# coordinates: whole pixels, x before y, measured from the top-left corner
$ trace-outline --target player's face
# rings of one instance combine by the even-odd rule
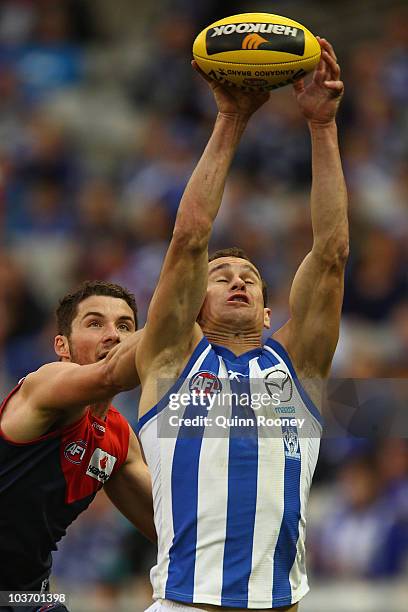
[[[269,326],[269,309],[264,308],[261,277],[255,266],[248,261],[235,257],[222,257],[209,262],[209,271],[207,293],[199,319],[201,326],[238,326],[240,330],[258,330]]]
[[[135,323],[133,311],[123,299],[106,296],[90,296],[78,304],[77,314],[72,323],[70,336],[68,342],[71,361],[82,365],[92,363],[104,358],[111,349],[135,331]]]

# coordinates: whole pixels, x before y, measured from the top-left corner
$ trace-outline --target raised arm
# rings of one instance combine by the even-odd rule
[[[313,76],[312,82],[306,87],[302,80],[293,87],[301,111],[308,123],[312,145],[312,170],[311,211],[313,234],[313,246],[296,273],[291,289],[289,302],[291,319],[273,336],[287,348],[299,373],[308,376],[327,376],[338,340],[344,281],[344,269],[348,254],[347,194],[339,151],[335,118],[343,92],[343,84],[340,80],[340,69],[332,46],[324,39],[320,39],[322,58]]]
[[[268,98],[268,94],[246,94],[235,88],[227,87],[203,77],[207,80],[213,92],[218,109],[218,113],[214,128],[208,143],[188,183],[180,203],[172,239],[163,266],[158,285],[150,305],[145,330],[138,355],[137,364],[142,384],[151,370],[166,369],[166,363],[180,364],[202,335],[201,331],[195,323],[204,299],[207,285],[208,245],[213,223],[220,206],[228,171],[236,149],[250,117]]]

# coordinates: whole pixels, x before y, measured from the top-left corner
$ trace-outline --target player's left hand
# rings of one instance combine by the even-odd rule
[[[340,78],[340,67],[337,62],[337,58],[331,44],[325,39],[317,37],[322,50],[321,58],[313,74],[311,82],[306,86],[303,79],[295,82],[293,87],[299,107],[306,120],[313,125],[327,125],[334,121],[344,90],[344,85]]]
[[[208,84],[212,92],[220,114],[230,116],[241,116],[245,118],[249,118],[257,110],[269,99],[271,93],[265,92],[245,92],[236,87],[223,84],[209,78],[199,67],[196,61],[192,60],[192,66],[197,72]]]

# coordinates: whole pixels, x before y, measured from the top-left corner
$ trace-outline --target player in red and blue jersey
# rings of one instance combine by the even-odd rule
[[[111,404],[112,397],[119,392],[136,386],[138,379],[135,368],[135,352],[139,337],[137,330],[137,310],[134,296],[118,285],[97,281],[84,283],[76,292],[62,299],[57,311],[58,333],[53,344],[60,361],[47,364],[25,377],[2,403],[0,410],[0,537],[3,562],[0,571],[0,591],[34,591],[47,592],[52,560],[51,553],[65,534],[67,528],[91,502],[102,487],[121,512],[152,541],[156,537],[152,515],[151,482],[136,436],[126,420]],[[64,605],[51,610],[66,610]],[[42,609],[40,604],[31,611]],[[2,606],[0,610],[14,610]]]

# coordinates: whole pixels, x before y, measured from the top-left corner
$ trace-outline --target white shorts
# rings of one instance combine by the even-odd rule
[[[178,602],[171,601],[164,599],[165,600],[159,599],[152,604],[145,612],[192,612],[192,610],[196,610],[199,612],[203,612],[202,608],[198,608],[193,605],[188,605]]]

